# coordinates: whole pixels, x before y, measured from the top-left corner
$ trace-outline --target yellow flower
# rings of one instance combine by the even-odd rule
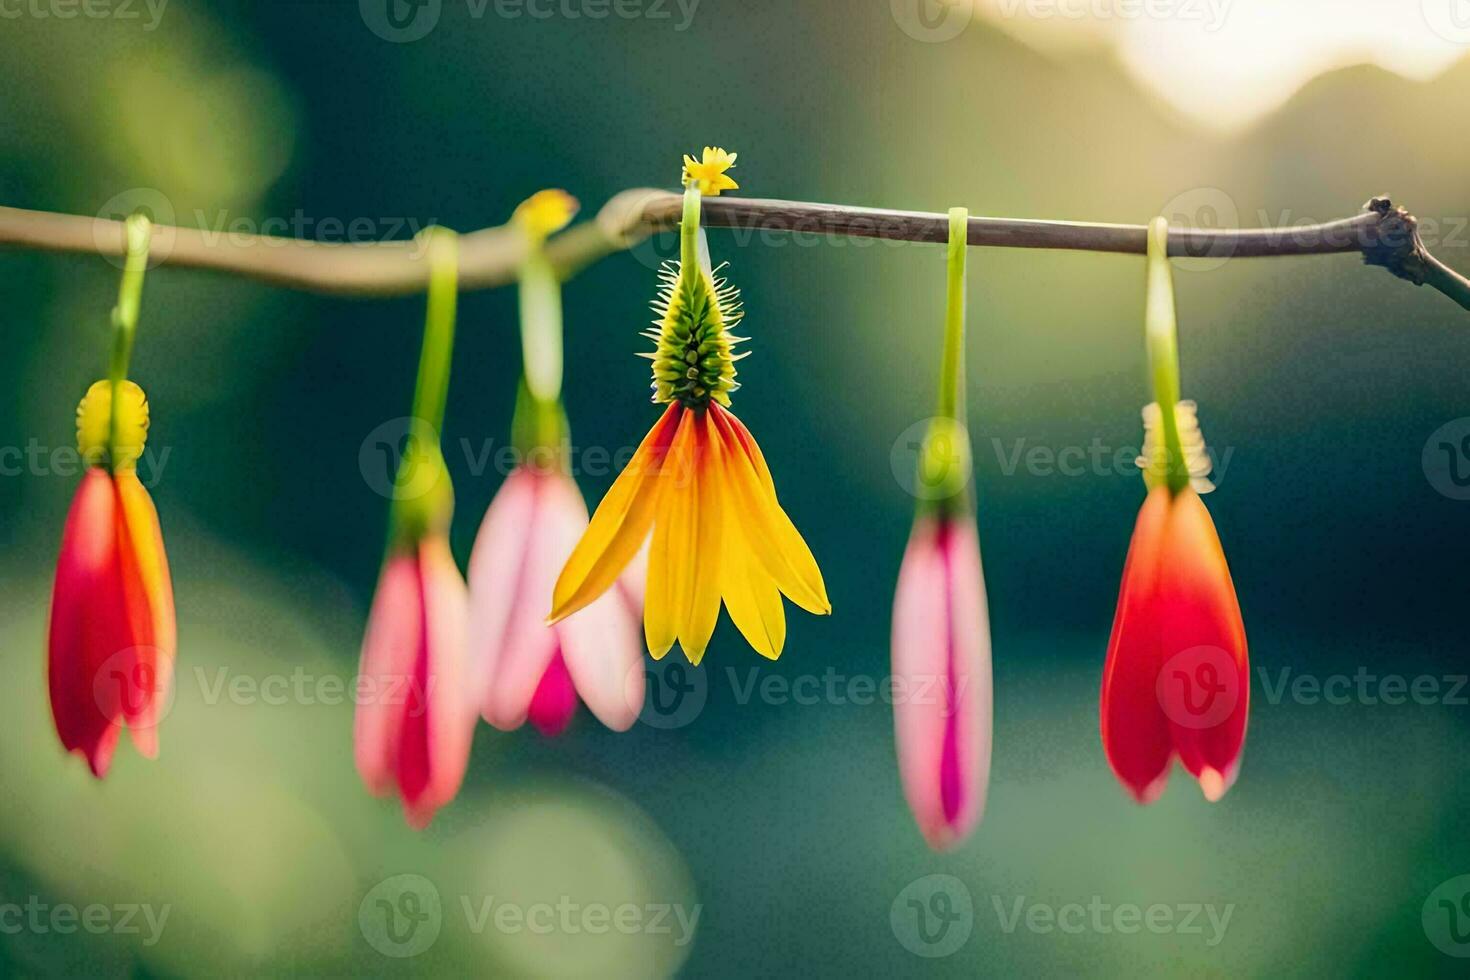
[[[565,191],[560,189],[548,189],[537,192],[517,206],[511,219],[528,235],[538,242],[566,226],[579,209],[579,202]]]
[[[809,612],[823,616],[832,610],[821,574],[811,551],[779,503],[771,473],[753,436],[727,408],[736,385],[733,346],[741,340],[730,333],[742,316],[737,292],[698,256],[699,188],[687,187],[680,262],[666,264],[656,309],[655,351],[644,355],[653,361],[654,401],[668,406],[605,497],[563,569],[553,591],[552,623],[577,612],[606,592],[641,549],[648,546],[644,625],[649,652],[661,659],[677,641],[692,664],[702,659],[724,603],[734,624],[758,653],[775,660],[784,648],[786,625],[782,594]],[[691,180],[728,180],[720,176],[685,158]],[[706,150],[705,158],[721,168],[735,158],[720,150]]]
[[[724,172],[735,165],[738,154],[726,152],[723,148],[705,146],[702,161],[697,161],[689,155],[684,155],[683,186],[696,185],[701,193],[708,196],[716,196],[726,189],[738,189],[739,185]]]

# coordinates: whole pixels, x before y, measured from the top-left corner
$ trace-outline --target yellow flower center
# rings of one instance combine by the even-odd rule
[[[100,380],[90,387],[77,408],[77,444],[84,461],[90,466],[110,465],[114,472],[133,469],[144,449],[149,425],[149,409],[145,394],[139,386],[130,380],[123,380],[117,384],[117,422],[113,424],[113,384],[107,380]]]
[[[723,148],[706,146],[703,150],[702,159],[697,161],[689,155],[684,155],[683,182],[684,186],[697,185],[702,195],[717,196],[724,190],[737,189],[739,185],[725,172],[734,166],[738,154],[726,152]]]

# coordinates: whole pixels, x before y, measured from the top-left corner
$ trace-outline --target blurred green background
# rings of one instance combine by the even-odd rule
[[[101,371],[118,270],[98,257],[0,252],[0,446],[38,450],[0,479],[0,718],[0,975],[745,976],[1167,974],[1231,977],[1457,973],[1470,946],[1425,926],[1470,862],[1464,567],[1470,519],[1430,436],[1470,431],[1470,314],[1348,256],[1182,263],[1177,278],[1185,394],[1200,401],[1204,434],[1226,466],[1210,505],[1230,559],[1253,648],[1253,720],[1239,784],[1214,806],[1179,772],[1161,802],[1142,810],[1114,783],[1099,749],[1095,699],[1118,579],[1142,484],[1127,467],[1070,475],[1012,460],[1017,449],[1136,448],[1144,390],[1141,259],[1000,249],[971,252],[969,394],[996,667],[994,769],[986,821],[954,854],[926,850],[900,796],[888,705],[863,695],[886,673],[891,592],[912,512],[905,431],[930,413],[940,330],[942,248],[711,232],[711,248],[744,290],[753,349],[735,405],[771,460],[783,501],[823,565],[835,611],[827,620],[794,613],[782,661],[763,663],[723,620],[702,672],[657,679],[693,687],[683,711],[615,736],[584,712],[563,739],[480,730],[464,791],[422,835],[361,788],[351,762],[351,707],[331,685],[352,677],[388,507],[359,458],[370,432],[408,409],[423,302],[324,298],[167,268],[149,276],[133,371],[154,406],[150,450],[169,454],[151,478],[173,565],[181,629],[177,692],[155,764],[124,746],[105,784],[59,750],[46,706],[42,649],[51,571],[75,476],[46,453],[72,444],[75,402]],[[1430,245],[1449,264],[1470,271],[1470,132],[1462,124],[1470,76],[1408,1],[1395,16],[1448,66],[1410,78],[1364,62],[1379,49],[1291,47],[1242,0],[1237,28],[1190,41],[1247,77],[1259,46],[1310,75],[1259,106],[1231,103],[1235,76],[1167,75],[1184,56],[1167,34],[1049,46],[991,4],[943,41],[944,10],[916,22],[903,2],[655,4],[631,18],[448,0],[398,12],[436,19],[422,38],[385,40],[382,1],[113,5],[109,17],[32,0],[0,9],[0,203],[97,215],[148,192],[186,226],[272,230],[326,240],[404,237],[434,220],[464,230],[497,224],[531,191],[561,185],[593,209],[624,187],[675,185],[680,154],[714,142],[739,151],[742,195],[1096,221],[1286,224],[1351,215],[1371,194],[1390,193],[1436,227]],[[567,406],[579,448],[634,446],[655,417],[638,351],[662,241],[601,261],[566,286]],[[474,457],[507,441],[518,361],[513,290],[464,295],[445,443],[459,498],[453,544],[462,563],[502,474]],[[643,910],[640,930],[517,929],[492,910],[557,903]],[[1172,909],[1167,929],[1043,926],[1070,904]],[[939,887],[957,903],[950,949],[919,938],[907,900]],[[1280,685],[1363,672],[1375,678],[1340,705]],[[1383,704],[1384,677],[1437,679],[1436,696]],[[383,935],[385,908],[428,915],[407,947]],[[50,910],[92,906],[103,928],[66,931]],[[589,465],[581,486],[595,502],[612,478]],[[1351,19],[1371,5],[1344,3],[1301,15]]]

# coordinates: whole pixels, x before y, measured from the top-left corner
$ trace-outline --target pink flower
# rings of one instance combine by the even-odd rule
[[[892,648],[896,742],[905,794],[918,826],[931,847],[938,850],[954,847],[972,831],[983,813],[989,774],[992,736],[992,688],[989,627],[978,540],[973,519],[967,516],[921,515],[915,523],[900,572],[894,606]]]
[[[380,797],[396,790],[402,798],[407,822],[417,830],[427,826],[437,809],[451,801],[458,791],[466,769],[475,718],[472,702],[466,694],[465,626],[466,589],[443,532],[426,534],[417,544],[389,555],[382,570],[362,649],[355,730],[356,767],[369,790]]]
[[[469,568],[471,649],[484,718],[499,729],[515,730],[529,718],[544,735],[559,734],[571,720],[580,697],[599,720],[613,730],[624,731],[634,723],[642,706],[645,684],[637,619],[638,594],[625,587],[611,589],[584,609],[553,626],[545,625],[557,576],[588,524],[587,507],[573,480],[561,470],[522,466],[510,475],[488,509],[473,550]]]

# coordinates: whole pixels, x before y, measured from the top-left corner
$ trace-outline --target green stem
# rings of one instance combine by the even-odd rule
[[[126,253],[118,300],[111,315],[113,335],[108,370],[112,404],[116,406],[119,386],[127,376],[140,312],[143,283],[148,264],[152,233],[152,222],[143,212],[136,212],[127,218],[125,225]],[[117,460],[118,412],[109,411],[108,457],[111,462]]]
[[[519,312],[525,382],[532,396],[539,402],[555,403],[559,400],[563,377],[563,322],[560,283],[552,266],[538,246],[521,266],[519,273]]]
[[[692,184],[685,189],[681,225],[681,267],[685,270],[693,270],[699,266],[699,232],[701,216],[701,193],[696,185]]]
[[[1150,223],[1148,234],[1146,308],[1145,314],[1146,342],[1155,401],[1160,409],[1165,457],[1165,476],[1170,492],[1176,494],[1189,485],[1189,476],[1184,457],[1175,409],[1180,397],[1180,381],[1175,304],[1171,269],[1167,255],[1168,222],[1164,217],[1157,217]]]
[[[428,424],[436,435],[442,427],[446,404],[454,338],[458,285],[458,268],[459,252],[457,235],[449,229],[435,226],[425,230],[430,265],[425,330],[412,411],[414,417]]]
[[[965,420],[965,301],[968,224],[968,210],[957,206],[949,211],[949,227],[945,327],[940,378],[938,412],[940,416],[953,419],[963,424]]]

